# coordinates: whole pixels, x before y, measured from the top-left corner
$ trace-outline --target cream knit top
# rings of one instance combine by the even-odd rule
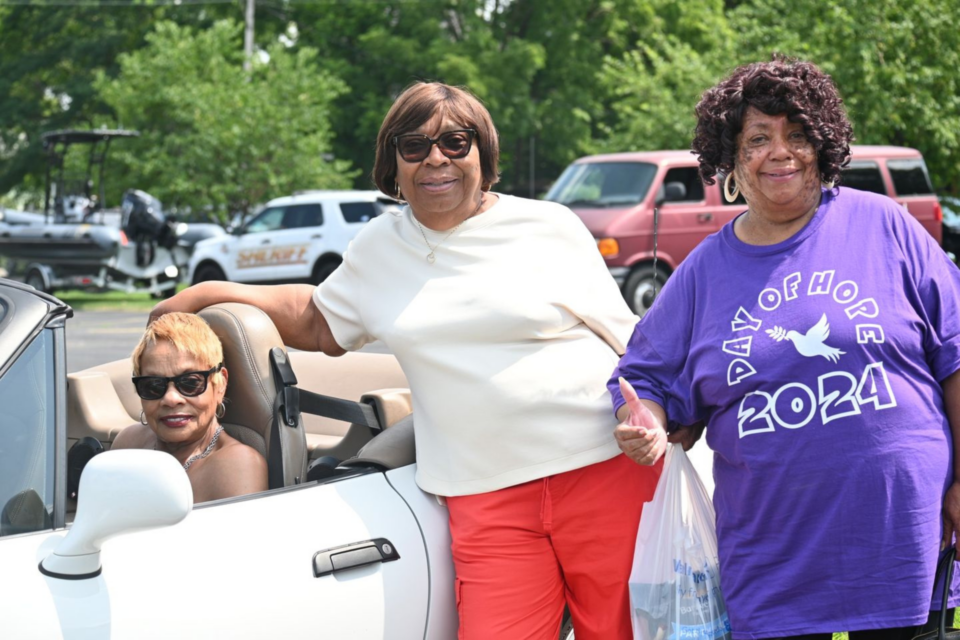
[[[380,338],[397,358],[408,379],[413,398],[419,485],[425,491],[444,496],[467,495],[492,491],[604,461],[620,454],[612,433],[616,425],[606,384],[638,319],[629,310],[585,226],[569,209],[558,204],[500,195],[498,202],[485,212],[467,220],[437,248],[433,265],[425,259],[430,250],[408,206],[401,215],[384,214],[370,222],[349,246],[342,265],[315,291],[314,299],[341,347],[351,351]],[[423,227],[432,247],[450,232],[435,232]]]

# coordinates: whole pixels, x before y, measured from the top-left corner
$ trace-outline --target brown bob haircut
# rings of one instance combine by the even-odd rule
[[[393,141],[395,136],[413,132],[438,114],[446,117],[465,128],[475,129],[478,133],[475,142],[478,148],[482,175],[481,188],[486,192],[498,181],[499,139],[490,115],[479,99],[465,88],[438,83],[417,82],[403,91],[388,112],[378,133],[373,178],[376,185],[384,194],[396,195],[397,156]]]

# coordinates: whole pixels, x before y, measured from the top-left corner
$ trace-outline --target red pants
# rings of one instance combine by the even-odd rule
[[[461,640],[557,640],[565,603],[570,608],[577,640],[632,640],[628,585],[642,505],[652,498],[662,467],[662,460],[653,467],[641,467],[621,454],[608,461],[490,493],[447,498],[450,518]]]

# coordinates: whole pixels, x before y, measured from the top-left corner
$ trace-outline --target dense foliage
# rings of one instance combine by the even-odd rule
[[[38,134],[52,129],[120,125],[142,131],[139,141],[115,145],[113,193],[131,186],[150,191],[169,204],[226,213],[246,210],[260,202],[298,189],[345,186],[370,189],[374,136],[393,97],[414,79],[433,79],[470,86],[488,105],[500,130],[503,153],[501,190],[525,195],[542,193],[570,160],[589,152],[689,147],[695,104],[701,92],[738,64],[768,57],[775,51],[816,61],[835,77],[848,106],[859,143],[910,145],[923,151],[938,191],[960,193],[960,35],[960,4],[952,0],[838,0],[832,3],[800,0],[786,5],[765,0],[441,0],[307,3],[261,0],[256,17],[257,56],[250,73],[243,71],[241,15],[237,5],[148,3],[130,0],[131,6],[0,6],[0,191],[6,203],[38,204],[45,166]]]
[[[143,49],[120,56],[120,72],[113,80],[100,72],[93,85],[116,116],[117,123],[141,131],[141,139],[118,148],[116,155],[130,184],[148,185],[166,206],[182,209],[198,203],[221,214],[246,214],[260,202],[299,189],[350,188],[352,174],[346,161],[324,159],[330,148],[330,105],[345,89],[342,82],[316,66],[317,51],[308,47],[288,48],[279,43],[272,44],[253,63],[249,72],[243,69],[243,54],[234,45],[243,27],[231,21],[221,21],[200,32],[168,22],[158,23]]]

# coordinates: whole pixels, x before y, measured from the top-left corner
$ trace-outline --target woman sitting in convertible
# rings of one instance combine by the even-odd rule
[[[171,454],[183,465],[191,482],[196,503],[264,491],[268,488],[267,463],[257,451],[230,436],[218,422],[225,412],[224,397],[229,375],[222,363],[223,350],[219,339],[206,322],[194,314],[171,312],[149,325],[132,355],[133,383],[142,405],[140,423],[124,429],[114,441],[112,449],[135,448],[160,450]]]

